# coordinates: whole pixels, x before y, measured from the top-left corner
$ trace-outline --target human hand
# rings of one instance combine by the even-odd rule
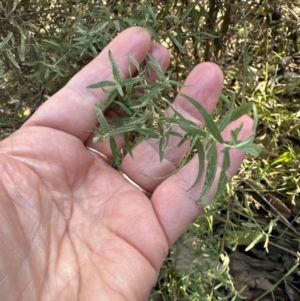
[[[154,140],[143,141],[134,149],[133,158],[126,154],[121,166],[122,171],[139,185],[153,194],[150,200],[104,160],[86,149],[87,145],[112,158],[108,142],[93,144],[93,136],[86,133],[97,121],[94,104],[103,103],[107,95],[100,89],[91,90],[86,88],[91,83],[113,79],[110,63],[108,59],[108,49],[112,53],[124,77],[128,77],[128,53],[141,64],[149,51],[159,61],[163,70],[168,68],[170,57],[168,52],[164,47],[152,42],[148,31],[135,26],[120,34],[88,65],[70,80],[66,86],[47,101],[21,128],[0,144],[0,183],[1,187],[0,204],[0,300],[115,300],[146,300],[156,280],[161,266],[169,248],[196,217],[216,192],[217,181],[200,206],[195,201],[202,189],[203,181],[187,192],[194,182],[198,172],[198,157],[194,158],[178,172],[164,180],[155,180],[141,175],[146,173],[156,177],[167,175],[175,169],[189,148],[188,142],[177,148],[178,139],[171,136],[163,162],[159,161],[158,147]],[[181,91],[197,100],[210,112],[214,109],[223,85],[223,74],[215,64],[205,63],[193,68]],[[178,96],[174,103],[182,115],[203,126],[203,119],[191,104],[184,97]],[[230,140],[230,130],[244,124],[239,136],[242,141],[252,134],[252,121],[248,116],[244,116],[227,126],[222,135]],[[242,151],[233,148],[230,152],[231,164],[228,173],[228,179],[237,171],[245,155]],[[120,148],[124,145],[123,137],[117,136],[117,143]],[[117,112],[110,110],[105,113],[108,118],[116,116]],[[222,162],[221,145],[218,149],[218,161]],[[156,75],[152,73],[153,81]]]

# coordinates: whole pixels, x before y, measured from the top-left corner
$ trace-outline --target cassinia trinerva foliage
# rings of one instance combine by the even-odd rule
[[[124,151],[133,156],[132,150],[136,144],[143,139],[156,138],[159,146],[160,161],[164,159],[164,150],[168,144],[169,137],[173,135],[180,138],[179,146],[189,139],[190,143],[189,151],[178,167],[172,174],[184,166],[195,152],[199,159],[199,171],[194,183],[190,189],[194,187],[202,177],[202,173],[206,172],[203,191],[196,201],[200,202],[209,192],[216,177],[218,164],[217,157],[217,143],[223,144],[223,159],[217,192],[216,199],[222,194],[227,182],[226,172],[230,165],[229,152],[230,148],[237,148],[255,156],[259,154],[260,148],[253,142],[254,134],[245,141],[239,141],[237,137],[243,125],[231,132],[231,141],[224,141],[220,132],[231,122],[252,110],[254,118],[254,129],[257,123],[257,115],[255,105],[249,102],[239,107],[234,108],[234,101],[230,101],[224,95],[220,95],[228,109],[224,117],[215,122],[212,117],[201,104],[191,97],[185,94],[180,94],[194,105],[202,116],[206,124],[205,129],[200,128],[197,124],[183,117],[167,98],[168,93],[176,87],[183,86],[170,78],[169,74],[164,74],[158,61],[149,54],[145,64],[141,67],[133,57],[128,57],[129,63],[134,64],[138,72],[135,77],[129,69],[131,76],[127,79],[122,79],[121,73],[110,51],[109,56],[115,81],[103,81],[89,85],[88,88],[100,88],[109,95],[103,104],[96,104],[96,112],[100,126],[93,129],[98,135],[94,142],[100,142],[109,139],[114,158],[114,167],[119,168]],[[111,107],[118,107],[126,113],[126,117],[120,117],[108,121],[102,112]],[[125,148],[121,153],[118,149],[114,137],[123,133],[125,140]],[[154,68],[159,78],[156,83],[151,83],[147,77],[150,68]],[[173,111],[173,116],[166,116],[164,110],[168,105]],[[180,134],[172,129],[179,126],[185,134]]]

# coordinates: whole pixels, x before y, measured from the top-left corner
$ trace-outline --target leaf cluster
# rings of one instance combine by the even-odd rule
[[[243,141],[238,140],[238,134],[242,128],[243,124],[231,132],[231,141],[224,141],[221,134],[222,130],[230,123],[253,109],[255,121],[257,118],[256,110],[253,103],[248,103],[236,108],[234,107],[234,103],[223,96],[228,105],[228,110],[224,117],[215,122],[212,117],[200,103],[188,95],[181,93],[179,94],[191,103],[204,119],[206,125],[204,130],[193,121],[186,119],[166,96],[173,86],[182,86],[177,81],[170,79],[170,74],[164,74],[158,61],[149,54],[144,66],[140,66],[132,56],[127,59],[137,67],[138,75],[134,76],[129,68],[131,76],[127,79],[123,79],[120,71],[110,51],[109,58],[111,64],[114,81],[103,81],[89,85],[88,88],[100,88],[109,95],[103,104],[96,104],[96,112],[100,126],[94,130],[98,135],[93,142],[102,142],[109,138],[111,148],[114,155],[116,168],[120,166],[122,153],[118,150],[114,137],[120,134],[124,135],[125,145],[125,150],[133,157],[133,147],[143,139],[155,139],[159,147],[160,162],[164,159],[164,151],[171,136],[176,136],[179,140],[177,147],[189,140],[190,146],[189,151],[178,167],[173,173],[175,173],[187,163],[192,154],[196,152],[199,160],[199,170],[194,184],[189,189],[194,188],[202,177],[203,171],[205,171],[205,178],[203,191],[196,201],[199,202],[207,196],[217,176],[218,162],[218,153],[217,148],[222,146],[223,158],[216,199],[222,194],[228,180],[226,172],[230,165],[229,149],[236,148],[243,150],[253,155],[259,155],[260,148],[252,142],[254,135]],[[115,118],[108,121],[103,113],[107,108],[119,107],[127,116]],[[153,84],[147,77],[151,68],[158,75],[158,80]],[[168,107],[172,110],[172,114],[167,114],[163,108]],[[136,139],[132,141],[131,136],[134,131]],[[173,130],[180,127],[181,131]],[[255,132],[256,122],[253,131]]]

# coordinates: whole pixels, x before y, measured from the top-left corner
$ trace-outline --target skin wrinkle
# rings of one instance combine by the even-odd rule
[[[97,180],[93,179],[96,175],[93,170],[89,170],[91,171],[83,177],[89,184],[88,186],[80,186],[73,191],[73,195],[75,196],[75,202],[78,204],[82,204],[86,199],[86,191],[95,185],[95,189],[92,190],[95,191],[95,194],[89,194],[89,199],[93,198],[100,199],[100,197],[96,189],[99,184]],[[119,191],[119,186],[121,189],[120,181],[118,181],[118,186],[116,190],[116,182],[111,190],[106,189],[106,195],[101,194],[101,202],[97,202],[97,208],[92,210],[97,212],[91,215],[99,219],[106,215],[106,207],[108,203],[107,200],[114,198]],[[106,183],[106,178],[110,175],[109,172],[113,172],[118,173],[114,170],[111,170],[111,167],[107,165],[102,165],[100,160],[94,156],[94,163],[91,163],[94,169],[98,169],[103,175],[103,179]],[[86,207],[81,208],[85,210],[86,214],[92,208]],[[93,178],[90,178],[89,174],[93,174]],[[110,187],[110,183],[107,183],[106,187]],[[100,163],[103,169],[99,169]],[[131,189],[131,186],[128,185],[128,188]],[[94,202],[90,202],[91,204],[96,203]],[[124,182],[122,180],[122,185]],[[121,191],[124,193],[124,190]]]
[[[88,184],[89,182],[89,186],[92,186],[94,181],[90,179],[89,175],[91,174],[90,169],[86,169],[88,170],[80,177],[79,176],[76,182],[74,182],[72,192],[73,190],[73,194],[78,203],[79,203],[78,199],[80,199],[82,194],[81,191],[85,186],[83,185],[86,180]],[[96,166],[99,170],[99,173],[103,171],[104,168],[106,168],[106,166],[100,165],[99,159],[95,157],[97,156],[93,156],[93,160],[91,161],[90,166],[94,166],[96,169]],[[78,171],[82,172],[83,171],[78,169]]]
[[[119,227],[115,229],[111,226],[110,227],[110,222],[109,218],[106,220],[104,219],[103,225],[111,232],[115,235],[119,237],[123,240],[130,246],[132,246],[132,245],[129,240],[124,235],[119,233],[118,229],[122,229],[123,228],[125,224],[129,224],[130,222],[134,223],[134,221],[136,221],[137,214],[136,216],[135,214],[134,219],[135,220],[131,219],[126,220],[126,223],[119,225]],[[154,270],[158,273],[160,268],[155,265],[150,258],[149,259],[140,248],[136,247],[136,249],[150,264]],[[129,192],[133,189],[135,190],[136,188],[132,186],[130,188],[130,185],[128,190],[123,190],[120,194],[120,195],[124,196],[125,193],[126,195],[126,191]],[[155,219],[159,226],[161,226],[160,222],[155,214]],[[164,241],[168,242],[167,238],[164,231],[162,231],[164,235]],[[110,216],[110,214],[103,213],[104,216]],[[139,215],[143,216],[143,211],[138,213],[140,214]],[[161,249],[163,250],[165,249],[163,245],[161,245]],[[118,200],[118,193],[115,194]],[[153,206],[151,206],[152,209],[155,213]],[[165,255],[167,254],[167,251],[164,251]],[[144,200],[147,201],[149,200]]]
[[[159,219],[159,215],[157,211],[156,212],[156,207],[152,205],[153,210],[155,214],[157,220],[163,232],[164,236],[165,239],[168,244],[168,249],[171,248],[172,244],[168,237],[167,233],[163,224],[160,218]],[[157,272],[159,275],[159,270]],[[151,202],[152,204],[152,201]]]
[[[67,190],[71,192],[72,191],[71,186],[73,186],[72,180],[70,180],[69,172],[68,174],[66,171],[66,169],[64,165],[61,166],[63,166],[62,171],[63,169],[64,179],[66,179],[66,183],[69,185],[65,188],[67,188]],[[59,160],[62,162],[64,162],[64,152],[60,150],[61,145],[55,143],[56,140],[57,142],[57,139],[53,139],[53,138],[54,137],[50,136],[53,143],[52,143],[56,148],[59,155],[61,159]],[[78,165],[76,165],[77,167],[77,171],[78,169]],[[72,208],[71,211],[72,213]],[[70,203],[72,203],[71,201]],[[70,194],[71,196],[71,193]]]
[[[29,261],[30,256],[29,255],[32,251],[31,244],[28,240],[29,237],[26,235],[24,231],[23,230],[22,234],[20,233],[23,238],[26,239],[27,243],[26,243],[28,247],[26,248],[27,252],[24,254],[22,254],[22,259],[21,257],[19,258],[21,261],[21,271],[24,270],[24,269],[25,266],[30,266]],[[17,215],[19,215],[19,211],[16,207],[15,204],[13,204]],[[30,285],[30,283],[26,283],[26,285],[27,286],[23,288],[22,287],[24,293],[25,292],[27,287]],[[30,268],[29,269],[25,269],[26,272],[32,273],[32,269]],[[13,219],[15,220],[11,222],[15,223],[17,221],[21,222],[19,217],[18,219]],[[22,279],[22,272],[21,272],[18,274],[18,278],[21,277]],[[18,227],[16,228],[20,229],[21,224],[19,223]],[[26,279],[34,279],[31,277],[26,277]],[[19,192],[19,190],[17,189],[13,190]],[[32,235],[33,240],[34,239],[34,235]]]
[[[59,288],[56,284],[54,290],[56,298],[53,300],[61,300],[59,297],[63,294],[67,286],[68,291],[73,291],[74,285],[70,286],[71,281],[70,280],[70,274],[68,273],[60,272],[59,270],[61,270],[60,263],[61,258],[60,254],[64,254],[65,257],[65,251],[61,252],[63,243],[67,240],[72,243],[68,233],[67,232],[67,226],[62,235],[53,235],[58,239],[53,239],[55,242],[55,246],[50,245],[48,249],[51,256],[51,258],[49,254],[46,271],[43,284],[44,283],[51,279],[56,272],[58,270],[60,283]],[[44,285],[41,295],[43,298],[48,297],[53,294],[53,288]],[[79,270],[77,266],[72,265],[72,275],[75,275],[75,271]],[[77,258],[76,254],[74,251],[70,256]],[[52,249],[56,249],[56,246],[58,246],[56,251]],[[78,278],[76,286],[78,286]],[[55,280],[54,284],[58,283]],[[50,227],[53,229],[55,227]],[[50,294],[48,293],[50,289]]]
[[[146,260],[149,262],[153,269],[157,272],[159,272],[159,269],[156,267],[155,266],[153,262],[147,258],[147,257],[141,250],[137,249],[136,249],[145,259]],[[134,220],[130,219],[128,220],[121,225],[120,224],[119,228],[123,228],[123,226],[129,224],[133,222],[133,221]],[[130,246],[131,246],[130,242],[126,239],[123,237],[122,239]],[[112,231],[116,236],[117,234],[117,232],[119,231]],[[135,216],[136,219],[139,216]],[[116,230],[118,230],[117,228]],[[142,213],[141,214],[142,216]]]
[[[76,184],[74,184],[77,177],[78,171],[82,172],[82,170],[79,170],[79,168],[78,164],[73,164],[73,168],[76,167],[76,169],[71,171],[73,172],[72,173],[68,172],[66,172],[67,168],[63,163],[62,167],[63,165],[64,178],[65,178],[68,185],[68,191],[70,192],[74,189],[70,188]],[[54,141],[58,141],[58,135],[60,134],[60,130],[59,132],[54,132],[53,136],[51,135],[50,135],[52,142],[52,144],[56,147],[57,151],[59,154],[62,162],[64,163],[66,158],[66,154],[68,157],[69,153],[67,150],[67,152],[63,149],[61,144],[58,144]],[[74,156],[74,159],[79,157],[79,152],[77,148],[74,148],[73,152],[76,152],[76,155],[72,154],[71,153],[73,159]],[[82,148],[82,143],[78,141],[78,146]],[[70,159],[68,160],[73,162],[76,160]],[[78,139],[74,137],[74,139],[76,139],[77,140]]]
[[[34,173],[37,178],[42,179],[44,178],[41,175],[36,173],[36,166],[38,166],[42,163],[40,159],[36,159],[32,160],[33,157],[39,157],[39,152],[35,146],[33,144],[28,151],[28,153],[32,152],[33,154],[26,160],[22,160],[22,156],[21,158],[18,153],[19,148],[17,148],[16,153],[16,155],[9,155],[9,157],[16,159],[21,163],[30,169],[30,171]],[[48,165],[53,165],[53,161],[48,161],[48,157],[47,156],[43,158],[43,164]],[[48,190],[52,190],[52,187],[49,187],[49,181],[44,180],[43,183]],[[53,143],[53,145],[55,145],[54,141],[50,135],[50,137]],[[60,167],[62,165],[55,163],[56,166]],[[14,147],[12,144],[12,149],[14,152]],[[17,143],[19,142],[17,136]],[[14,142],[14,139],[10,139],[13,140]]]
[[[25,294],[26,297],[27,294],[28,297],[28,294],[25,293],[29,291],[30,295],[38,295],[38,292],[32,293],[32,291],[34,287],[34,276],[33,278],[34,274],[32,273],[32,269],[29,269],[29,271],[31,271],[30,275],[27,276],[28,282],[21,295],[21,296]],[[20,272],[19,276],[21,274]],[[27,261],[28,263],[28,258]],[[22,278],[22,275],[21,276]]]
[[[60,150],[60,145],[57,145],[55,142],[57,139],[51,135],[49,136],[52,142],[52,144],[55,148],[61,154],[60,157],[63,158],[62,152]],[[31,161],[26,160],[22,160],[23,165],[24,164],[34,172],[35,167],[34,167],[36,164],[30,160]],[[41,175],[37,176],[42,180],[43,180],[43,184],[47,187],[48,187],[48,190],[53,190],[52,184],[49,188],[49,183],[48,185],[49,179],[47,182]],[[71,195],[71,190],[70,185],[73,185],[73,183],[69,183],[69,181],[66,182],[69,184],[69,187],[66,186],[64,187],[68,190],[64,192],[68,195],[66,198],[63,199],[69,198],[69,195]],[[63,170],[65,179],[69,180],[69,173],[68,175],[65,171],[66,169],[64,166]],[[47,165],[52,165],[53,163],[52,161],[50,162],[46,160],[49,158],[45,157],[45,160],[47,161],[43,162]],[[54,199],[59,199],[62,197],[61,196],[53,195],[54,197]],[[36,152],[38,151],[34,148],[31,149]],[[60,208],[61,207],[57,202],[58,208]],[[54,132],[55,137],[57,133],[58,132]],[[18,159],[19,159],[18,156],[13,156]],[[56,165],[60,168],[62,166],[60,165]],[[71,203],[72,202],[68,202],[69,206]],[[78,167],[75,163],[75,167],[76,165],[78,171]],[[41,163],[36,163],[39,164]],[[65,211],[64,209],[63,212]]]
[[[77,293],[78,293],[80,285],[81,285],[80,276],[81,273],[79,267],[79,262],[78,257],[76,253],[74,244],[71,238],[68,230],[69,226],[67,223],[66,229],[61,237],[61,238],[58,249],[56,258],[58,259],[56,264],[58,267],[59,263],[60,259],[61,259],[59,255],[61,252],[62,254],[65,252],[60,251],[62,248],[63,243],[67,240],[66,239],[70,242],[71,246],[72,254],[77,264],[73,267],[72,271],[78,271],[79,275],[77,277],[73,276],[74,272],[72,273],[72,277],[70,280],[70,276],[68,273],[67,277],[69,281],[65,281],[65,285],[61,288],[60,294],[61,294],[65,291],[66,287],[70,290],[72,291],[74,290],[74,286],[68,287],[69,283],[69,282],[73,282],[73,278],[76,278],[76,288],[75,286]]]
[[[56,226],[52,227],[53,223],[51,221],[50,227],[48,227],[48,237],[55,238],[50,240],[49,241],[45,249],[47,249],[47,257],[46,255],[47,260],[46,267],[44,271],[44,275],[42,283],[42,287],[39,298],[40,298],[39,301],[43,295],[46,288],[46,284],[45,284],[49,278],[50,273],[51,275],[50,267],[49,263],[51,262],[51,265],[55,265],[56,263],[57,262],[53,262],[53,244],[51,244],[51,242],[55,242],[56,245],[57,243],[56,237],[57,238],[59,238],[59,236],[53,234],[55,227]],[[53,211],[54,213],[53,207],[51,211],[50,221],[54,220],[53,219]],[[57,253],[59,253],[59,248],[58,251]],[[52,203],[55,204],[55,202]],[[58,212],[60,212],[59,209]]]
[[[38,300],[41,300],[41,298],[43,294],[47,277],[48,273],[49,263],[49,259],[51,251],[51,242],[49,239],[49,243],[48,241],[46,248],[48,256],[45,257],[47,257],[47,261],[46,268],[45,267],[42,279],[41,288]],[[49,237],[52,237],[51,232],[52,227],[49,227],[48,233]],[[51,216],[50,220],[52,220],[53,213]]]
[[[167,212],[163,212],[161,208],[156,205],[155,208],[156,214],[160,216],[162,228],[163,228],[167,238],[169,245],[172,246],[178,238],[178,234],[173,234],[176,233],[183,232],[187,228],[190,223],[183,216],[179,215],[177,211],[169,210]],[[193,210],[193,219],[197,217],[203,209],[203,206],[196,204],[194,199],[191,200],[187,199],[183,199],[182,195],[177,194],[177,197],[171,201],[172,206],[174,204],[181,208],[183,213],[191,215],[191,212],[185,207],[193,207],[192,212]],[[183,202],[184,200],[185,204],[181,206],[180,202]],[[167,215],[168,216],[167,220],[163,217]],[[169,230],[172,229],[173,233]]]
[[[49,244],[47,248],[48,250],[47,256],[48,258],[46,268],[44,274],[42,285],[43,288],[40,293],[40,299],[44,292],[45,288],[45,284],[48,279],[51,279],[51,274],[54,274],[49,269],[50,266],[54,266],[55,264],[55,262],[53,262],[54,256],[50,257],[50,255],[52,252],[52,248]],[[61,235],[55,235],[51,234],[51,241],[56,243],[57,241],[57,239],[55,238],[62,237],[59,242],[62,242],[64,237],[64,233],[61,237]],[[50,220],[52,221],[53,219],[53,214],[54,210],[52,208],[51,213],[51,215]],[[60,252],[60,248],[58,248],[58,250],[57,254],[61,253]],[[55,257],[55,258],[59,258],[59,255]],[[51,262],[51,265],[48,264]],[[54,228],[50,227],[53,229],[56,229]],[[53,233],[53,231],[50,232]],[[59,210],[58,212],[60,212]],[[52,222],[50,223],[52,224]],[[67,283],[66,285],[68,285]],[[50,275],[50,278],[49,277]]]
[[[106,278],[101,276],[100,272],[99,270],[98,272],[98,273],[100,277],[98,278],[102,279],[103,283],[108,287],[119,296],[123,295],[122,294],[121,289],[117,287],[116,286],[112,288],[111,285],[111,283],[107,283],[106,276]],[[115,275],[110,272],[112,271],[106,270],[106,273],[111,275],[111,278],[115,278]],[[94,263],[95,268],[98,265],[92,260]],[[119,274],[121,273],[116,273]]]
[[[15,189],[13,189],[17,195],[18,196],[17,198],[18,200],[22,200],[22,203],[18,203],[14,202],[13,204],[15,209],[17,209],[15,211],[18,218],[16,220],[20,222],[25,219],[27,219],[24,214],[20,215],[20,211],[22,211],[18,209],[19,207],[25,211],[29,213],[31,213],[27,216],[30,217],[33,215],[36,217],[37,216],[35,213],[36,210],[30,211],[28,207],[31,203],[30,201],[31,197],[30,196],[26,196],[26,198],[24,198],[24,195],[26,195],[26,191],[20,189],[24,185],[20,185],[19,187],[15,187]],[[31,229],[30,233],[31,234],[33,239],[34,237],[33,229]],[[27,237],[28,236],[24,233],[26,232],[22,232],[22,236],[25,237]],[[22,228],[22,224],[20,223],[18,226],[18,228]],[[41,221],[41,219],[39,219],[38,222],[39,224]],[[28,244],[31,245],[31,242]],[[36,204],[31,204],[34,205]]]
[[[103,241],[101,246],[98,246],[99,251],[95,251],[93,247],[89,245],[86,241],[86,244],[91,254],[95,254],[97,259],[100,253],[105,256],[105,253],[119,253],[117,248],[116,247],[103,249],[102,245],[108,245],[110,244],[106,242],[108,241]],[[98,273],[103,281],[105,283],[108,288],[109,286],[111,290],[115,292],[121,297],[122,293],[120,289],[117,289],[116,285],[113,287],[111,287],[111,283],[107,283],[106,277],[101,276],[101,273],[100,275],[98,270]],[[115,274],[119,275],[122,273],[114,273],[113,275],[111,271],[107,269],[105,275],[109,274],[111,275],[113,280],[115,278]],[[120,237],[113,232],[116,238],[116,242],[120,242]],[[92,260],[94,264],[92,265],[96,268],[99,264],[96,261],[92,259]],[[133,248],[134,251],[136,249],[130,245],[132,244],[128,244],[129,247]],[[122,239],[122,243],[128,243],[123,239]],[[117,267],[121,265],[121,266],[123,265],[119,263],[115,266]],[[142,257],[147,261],[148,262],[147,258]],[[139,300],[136,296],[135,300]],[[115,298],[113,299],[109,299],[112,300],[116,300]],[[110,242],[113,239],[109,239]],[[109,229],[107,230],[111,232]],[[118,283],[120,283],[119,280]]]

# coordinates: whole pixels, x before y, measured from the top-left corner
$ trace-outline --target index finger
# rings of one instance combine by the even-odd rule
[[[92,128],[98,123],[94,107],[96,103],[103,103],[109,94],[102,91],[102,89],[88,89],[87,86],[100,81],[114,81],[111,65],[108,56],[109,49],[110,50],[124,78],[129,77],[129,70],[136,71],[134,64],[130,64],[128,60],[128,55],[132,56],[140,63],[142,63],[150,49],[152,43],[150,34],[147,30],[140,27],[132,27],[122,32],[107,46],[103,49],[99,55],[79,72],[68,82],[66,86],[59,91],[43,104],[36,112],[23,126],[42,126],[51,128],[66,132],[77,137],[83,141],[89,136],[84,131]]]

